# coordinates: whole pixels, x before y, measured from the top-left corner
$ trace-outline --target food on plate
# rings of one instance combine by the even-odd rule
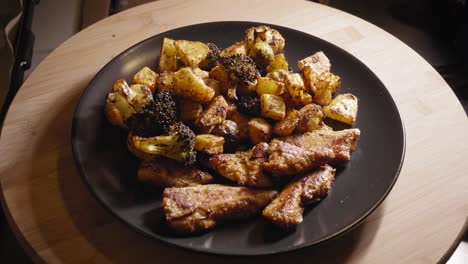
[[[235,220],[248,218],[261,213],[262,209],[270,203],[277,195],[277,191],[273,190],[256,190],[243,187],[235,187],[212,184],[178,188],[166,188],[163,193],[162,206],[164,210],[166,220],[171,228],[180,233],[190,233],[202,231],[213,228],[215,225],[228,220]]]
[[[358,107],[358,101],[357,97],[349,93],[345,94],[339,94],[333,99],[329,105],[324,106],[323,110],[326,116],[330,118],[344,123],[350,125],[354,125],[356,119]]]
[[[164,159],[158,158],[158,159],[151,161],[146,160],[142,161],[138,169],[137,176],[140,181],[150,183],[156,186],[164,188],[169,187],[182,187],[213,183],[214,179],[210,173],[201,170],[193,166],[182,166],[178,163],[169,159]]]
[[[302,223],[303,217],[304,207],[309,204],[318,202],[327,195],[331,188],[331,185],[334,179],[335,169],[328,165],[325,165],[312,172],[302,175],[291,181],[271,203],[263,210],[262,215],[274,224],[286,229],[292,228]]]
[[[284,49],[286,40],[278,31],[267,26],[247,28],[244,39],[221,48],[215,44],[192,40],[163,38],[157,67],[146,66],[136,72],[130,84],[123,80],[117,80],[106,98],[105,113],[109,122],[127,131],[127,149],[142,162],[136,174],[139,180],[164,188],[163,208],[168,225],[178,232],[189,233],[206,230],[223,221],[249,217],[260,213],[276,225],[285,228],[294,227],[301,223],[304,207],[325,197],[331,187],[335,172],[333,164],[350,160],[360,136],[360,130],[356,128],[335,131],[325,123],[331,119],[354,126],[358,111],[358,98],[350,93],[337,94],[341,83],[340,77],[331,71],[331,61],[321,50],[297,62],[298,72],[291,69]],[[224,186],[222,182],[240,186]],[[271,204],[278,191],[282,192]]]
[[[360,129],[349,129],[340,131],[318,130],[302,134],[294,135],[279,139],[274,139],[270,142],[268,150],[268,159],[263,165],[264,170],[274,175],[295,175],[326,164],[330,164],[350,160],[351,153],[356,147],[360,134]]]

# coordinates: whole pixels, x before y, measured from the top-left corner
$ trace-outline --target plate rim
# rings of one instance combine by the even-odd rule
[[[324,39],[304,31],[285,26],[255,21],[231,20],[222,21],[220,20],[186,25],[161,32],[142,40],[127,48],[118,54],[99,69],[88,83],[80,95],[77,104],[73,113],[70,140],[73,155],[74,165],[79,173],[80,177],[87,187],[88,190],[101,206],[114,217],[131,229],[142,235],[149,240],[161,242],[172,247],[186,250],[192,252],[205,255],[232,256],[259,256],[276,255],[284,253],[290,253],[313,246],[319,245],[331,240],[337,239],[357,227],[382,204],[392,190],[400,175],[404,163],[406,152],[406,132],[405,125],[397,104],[387,87],[378,76],[363,62],[355,56],[346,50]],[[91,184],[81,164],[75,140],[77,133],[77,114],[82,107],[83,100],[83,96],[90,92],[90,86],[97,81],[102,72],[112,63],[117,60],[124,54],[136,48],[143,43],[160,36],[171,32],[199,26],[203,26],[213,24],[237,24],[248,24],[255,26],[264,25],[281,30],[282,28],[320,40],[352,57],[361,64],[366,69],[375,76],[377,81],[381,84],[391,100],[392,105],[396,111],[396,116],[401,125],[402,139],[401,157],[399,164],[392,181],[378,201],[367,211],[354,221],[338,231],[312,243],[305,243],[289,247],[285,247],[279,250],[264,251],[257,253],[253,252],[251,253],[227,252],[219,250],[210,250],[210,248],[196,248],[175,243],[169,240],[161,238],[159,235],[151,235],[133,225],[120,216],[102,200],[95,189]]]

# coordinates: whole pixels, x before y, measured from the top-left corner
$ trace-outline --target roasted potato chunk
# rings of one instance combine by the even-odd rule
[[[179,105],[180,111],[180,115],[179,117],[182,122],[191,122],[195,120],[199,117],[203,110],[203,109],[202,105],[198,102],[197,102],[190,100],[184,99],[186,100],[181,100],[180,104]]]
[[[174,44],[177,51],[177,53],[184,65],[194,68],[198,67],[198,64],[205,59],[210,51],[208,46],[204,43],[197,41],[180,40],[176,40]]]
[[[155,91],[156,81],[158,74],[153,71],[149,68],[148,67],[144,67],[138,72],[133,76],[133,82],[137,84],[141,84],[144,85],[149,88],[152,93],[156,92]]]
[[[134,96],[129,102],[136,110],[140,110],[141,109],[145,106],[151,101],[153,100],[152,98],[152,94],[148,87],[147,86],[140,84],[131,84],[130,87],[134,94]]]
[[[229,83],[230,82],[228,73],[226,69],[221,65],[217,65],[210,71],[209,76],[211,78],[216,80],[220,82],[220,85],[221,89],[226,90],[228,89]]]
[[[284,54],[277,54],[276,56],[275,54],[273,61],[267,66],[266,70],[268,73],[271,72],[279,70],[289,71],[289,66]]]
[[[259,118],[253,118],[248,122],[249,136],[250,140],[252,144],[257,144],[261,142],[268,142],[271,138],[272,130],[272,126],[265,119]]]
[[[260,99],[261,110],[262,116],[275,120],[281,120],[285,117],[286,107],[282,97],[276,95],[270,94],[263,94]]]
[[[200,114],[199,118],[195,121],[195,125],[200,128],[212,128],[217,125],[221,124],[226,118],[227,112],[229,107],[226,101],[223,96],[217,96],[204,111]]]
[[[258,42],[265,42],[270,45],[274,53],[275,54],[279,53],[284,47],[285,43],[285,39],[277,30],[269,28],[268,26],[261,26],[249,28],[246,32],[245,36],[244,41],[247,51],[248,51]]]
[[[319,75],[325,72],[329,72],[331,67],[330,61],[322,51],[320,51],[299,61],[298,62],[298,66],[301,71],[305,68],[303,67],[309,67],[315,74]]]
[[[236,42],[236,43],[228,47],[221,51],[220,56],[224,57],[236,54],[240,54],[245,56],[247,53],[246,48],[244,42]]]
[[[173,80],[174,73],[172,72],[163,72],[158,75],[156,79],[156,88],[159,90],[173,90],[174,85]]]
[[[264,69],[273,62],[274,58],[274,54],[273,50],[271,46],[264,42],[256,42],[249,51],[248,56],[252,58],[258,67]]]
[[[232,111],[229,118],[236,123],[239,129],[239,136],[241,141],[246,141],[249,137],[249,124],[248,126],[249,119],[247,116],[242,114],[237,111]]]
[[[204,152],[212,155],[217,154],[223,153],[223,147],[225,140],[223,137],[209,134],[200,134],[195,136],[195,142],[194,149],[198,151]]]
[[[267,73],[266,77],[270,78],[278,82],[284,83],[286,78],[290,73],[286,70],[282,70],[280,69],[278,70],[277,70]]]
[[[199,102],[210,102],[216,92],[210,87],[205,84],[202,78],[197,75],[189,68],[184,67],[186,68],[182,68],[173,74],[172,79],[173,86],[172,88],[176,94],[182,97],[193,100]]]
[[[344,123],[349,125],[353,125],[356,119],[358,108],[358,101],[357,97],[349,93],[345,94],[339,94],[333,99],[329,105],[323,107],[323,110],[326,116],[330,118]]]
[[[193,68],[193,72],[198,76],[203,79],[208,79],[209,77],[209,72],[207,71],[205,71],[199,68]]]
[[[276,123],[273,129],[273,131],[276,135],[283,136],[287,136],[292,134],[296,128],[299,123],[301,116],[299,111],[295,109],[290,109],[287,113],[285,117],[280,121]]]
[[[280,95],[284,93],[286,88],[285,87],[284,83],[277,81],[274,80],[268,77],[259,77],[257,81],[256,91],[259,96],[266,94]]]
[[[171,72],[177,70],[178,65],[177,64],[177,51],[174,42],[174,40],[169,38],[164,38],[161,46],[159,62],[158,67],[158,71],[161,72]]]
[[[301,133],[303,133],[319,129],[323,126],[323,120],[325,116],[322,109],[319,105],[315,104],[309,104],[299,109],[300,118],[299,122],[296,128],[296,132]]]
[[[307,91],[304,85],[304,83],[299,73],[293,73],[288,75],[287,75],[285,79],[286,86],[291,97],[294,102],[298,104],[305,105],[306,105],[312,102],[312,97]]]
[[[339,87],[341,83],[340,77],[329,72],[325,72],[318,76],[315,87],[316,90],[314,94],[314,102],[322,106],[328,105],[331,102],[333,93],[335,93]]]

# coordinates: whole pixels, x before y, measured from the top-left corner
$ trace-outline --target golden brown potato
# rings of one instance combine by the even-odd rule
[[[195,136],[195,142],[194,149],[198,151],[204,152],[212,155],[217,154],[223,153],[224,138],[220,136],[217,136],[209,134],[200,134]]]
[[[329,72],[331,67],[330,61],[322,51],[320,51],[299,61],[298,62],[298,66],[301,71],[305,67],[309,67],[315,74],[319,75],[325,72]]]
[[[156,92],[155,91],[156,80],[158,76],[158,74],[153,71],[149,68],[148,67],[144,67],[138,72],[133,76],[133,82],[137,84],[141,84],[144,85],[149,88],[152,93]]]
[[[234,82],[230,82],[226,92],[226,97],[230,100],[237,101],[238,99],[237,91],[237,87],[235,83]]]
[[[266,70],[268,73],[271,72],[275,71],[280,70],[288,71],[289,69],[288,63],[284,55],[285,54],[277,54],[276,56],[275,54],[273,61],[267,66]]]
[[[223,93],[222,89],[221,91],[221,86],[219,81],[215,80],[216,79],[206,78],[208,79],[204,79],[204,81],[206,85],[214,90],[214,97],[224,94]]]
[[[257,79],[256,93],[260,96],[266,94],[280,95],[284,93],[286,89],[284,83],[277,81],[274,80],[268,77],[261,77]]]
[[[252,47],[258,42],[265,42],[270,45],[274,53],[275,54],[279,53],[284,47],[285,43],[285,39],[277,30],[269,28],[268,26],[261,26],[249,28],[246,32],[244,40],[245,45],[248,53]]]
[[[248,127],[249,118],[246,116],[242,114],[237,111],[232,110],[230,113],[230,120],[234,121],[237,125],[239,129],[239,136],[241,141],[245,141],[248,140],[249,136],[249,125]]]
[[[329,72],[325,72],[318,76],[316,81],[314,97],[314,102],[322,106],[328,105],[331,102],[333,93],[335,93],[339,87],[341,83],[340,77]]]
[[[299,111],[295,109],[290,109],[287,113],[285,117],[280,121],[276,123],[273,129],[273,131],[276,135],[283,136],[287,136],[292,134],[296,128],[299,123],[299,121],[301,116]]]
[[[284,83],[286,78],[290,73],[289,72],[285,70],[280,69],[278,70],[277,70],[267,73],[266,77],[270,78],[278,82],[280,82]]]
[[[194,68],[198,67],[198,65],[201,61],[205,59],[210,51],[208,46],[204,43],[197,41],[180,40],[176,40],[174,44],[177,51],[177,53],[184,65]]]
[[[203,79],[205,79],[209,78],[209,72],[207,71],[205,71],[199,68],[193,68],[193,72],[198,76]]]
[[[270,31],[271,35],[271,40],[272,41],[268,42],[272,48],[275,54],[276,54],[282,51],[285,45],[285,40],[283,36],[276,30],[275,29],[271,29]]]
[[[199,117],[203,110],[203,109],[202,105],[198,102],[193,101],[191,100],[185,99],[180,101],[180,120],[183,122],[191,122],[195,120]]]
[[[176,94],[184,98],[190,99],[199,102],[209,102],[214,97],[215,91],[204,83],[203,79],[196,75],[190,68],[184,67],[179,70],[173,74],[172,80],[173,84],[173,89]]]
[[[227,112],[229,107],[226,101],[223,96],[216,96],[212,101],[208,107],[200,114],[199,118],[195,121],[195,125],[199,128],[210,128],[210,132],[213,127],[222,123],[226,118]]]
[[[355,122],[358,110],[358,101],[357,97],[349,93],[345,94],[339,94],[333,99],[329,105],[323,107],[323,110],[326,116],[332,119],[345,123],[352,126]]]
[[[249,136],[250,140],[252,144],[257,144],[261,142],[268,142],[271,138],[272,130],[272,126],[265,120],[261,118],[253,118],[248,122]]]
[[[106,98],[105,113],[108,120],[111,124],[119,126],[125,129],[129,127],[123,122],[128,118],[135,113],[135,110],[128,102],[120,93],[109,93]]]
[[[155,85],[158,90],[172,90],[174,85],[173,80],[174,73],[172,72],[165,72],[161,73],[157,76]]]
[[[148,87],[147,86],[140,84],[133,84],[129,86],[132,91],[133,91],[134,95],[132,99],[129,102],[135,110],[139,110],[146,106],[149,102],[153,100],[152,94]]]
[[[236,42],[236,43],[228,47],[221,51],[220,56],[224,57],[227,56],[238,54],[244,55],[244,57],[247,53],[246,48],[244,42]]]
[[[309,104],[299,109],[300,118],[299,122],[296,128],[296,132],[301,133],[303,133],[319,129],[323,126],[323,120],[325,116],[322,109],[319,105],[313,104]]]
[[[167,72],[167,71],[171,72],[177,70],[177,51],[174,42],[174,40],[169,38],[164,38],[161,47],[158,69],[159,72]]]
[[[262,116],[275,120],[281,120],[285,117],[286,107],[282,97],[276,95],[270,94],[263,94],[260,99],[261,110]]]
[[[292,73],[288,75],[287,75],[285,79],[286,86],[291,97],[294,102],[298,104],[306,105],[312,102],[312,96],[308,93],[306,87],[305,89],[304,83],[299,73]]]
[[[227,90],[229,85],[229,76],[227,70],[221,65],[217,65],[210,71],[209,76],[211,78],[216,80],[220,82],[220,86],[222,90]]]
[[[269,45],[265,42],[256,42],[249,51],[248,56],[251,57],[258,67],[264,69],[273,62],[274,58],[274,54],[273,50],[270,45]]]

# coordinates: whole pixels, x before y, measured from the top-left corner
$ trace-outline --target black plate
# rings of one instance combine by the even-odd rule
[[[332,62],[332,71],[343,78],[340,93],[351,92],[359,98],[359,111],[356,125],[362,132],[358,147],[347,164],[339,169],[331,192],[326,199],[305,212],[304,222],[293,233],[281,234],[260,217],[247,221],[222,225],[202,235],[190,237],[176,237],[164,225],[160,204],[161,190],[136,182],[137,161],[126,150],[126,134],[107,122],[103,113],[105,97],[110,90],[114,81],[121,78],[131,81],[132,75],[144,66],[154,67],[159,53],[162,37],[212,42],[221,47],[226,47],[236,41],[242,40],[245,29],[261,24],[250,22],[216,22],[188,26],[169,31],[147,39],[126,50],[101,69],[90,83],[82,95],[74,116],[72,130],[72,144],[76,163],[85,181],[98,200],[119,219],[147,236],[188,249],[209,253],[235,255],[258,255],[284,252],[316,244],[345,232],[368,216],[383,200],[390,191],[398,176],[404,156],[405,140],[403,125],[395,103],[386,88],[371,70],[349,53],[321,39],[299,31],[274,25],[269,25],[280,31],[286,40],[285,56],[297,72],[295,62],[317,51],[323,50]]]

